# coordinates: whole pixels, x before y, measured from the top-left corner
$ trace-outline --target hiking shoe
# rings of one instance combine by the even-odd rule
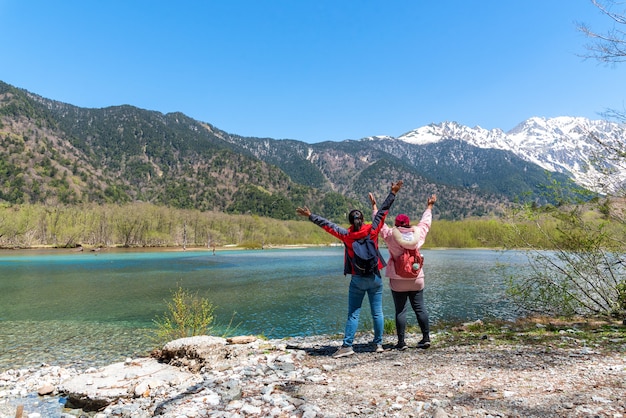
[[[431,346],[431,342],[428,340],[422,340],[417,344],[417,348],[423,349],[427,349]]]
[[[337,350],[333,355],[333,358],[339,358],[349,356],[354,354],[353,348],[351,346],[345,347],[343,346]]]
[[[381,344],[377,344],[376,347],[375,352],[380,353],[385,351],[383,345]]]
[[[397,345],[396,343],[395,349],[402,351],[408,349],[408,345],[405,343],[398,343]]]

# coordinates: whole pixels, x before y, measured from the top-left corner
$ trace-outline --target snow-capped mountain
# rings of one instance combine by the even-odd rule
[[[626,125],[604,120],[594,120],[578,117],[567,117],[547,118],[533,117],[521,123],[508,132],[497,129],[488,130],[477,126],[472,128],[453,122],[433,124],[418,128],[400,136],[398,140],[417,145],[425,145],[448,139],[459,140],[480,148],[498,149],[512,152],[524,160],[534,163],[547,170],[566,174],[572,177],[577,184],[598,190],[598,184],[606,185],[604,175],[597,170],[599,156],[605,152],[594,138],[611,145],[625,144],[626,138]],[[626,164],[614,165],[605,158],[601,158],[602,165],[616,171],[612,176],[612,184],[622,184],[626,179]],[[369,139],[382,139],[382,137],[373,137]]]

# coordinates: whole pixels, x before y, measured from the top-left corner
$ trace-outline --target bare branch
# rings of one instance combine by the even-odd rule
[[[613,9],[625,3],[614,0],[591,0],[592,3],[605,15],[613,21],[614,27],[605,33],[596,32],[584,23],[577,24],[578,30],[593,41],[585,47],[590,52],[581,56],[585,58],[591,58],[606,63],[620,63],[626,61],[626,32],[619,27],[619,25],[626,25],[626,11],[618,12],[614,12]]]
[[[614,0],[607,0],[603,1],[597,0],[591,0],[592,3],[603,13],[612,19],[619,24],[626,24],[626,17],[622,14],[612,12],[611,9],[614,6],[624,5],[624,2],[618,2]]]

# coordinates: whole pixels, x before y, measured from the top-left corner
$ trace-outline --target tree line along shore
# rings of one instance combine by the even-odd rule
[[[48,206],[35,204],[13,205],[0,205],[0,248],[53,248],[164,247],[221,249],[234,247],[256,249],[284,246],[309,245],[313,246],[337,244],[336,240],[306,220],[280,220],[252,215],[178,209],[145,203],[132,203],[123,205]],[[531,245],[536,248],[550,248],[550,240],[546,239],[546,232],[558,234],[559,223],[554,217],[545,215],[536,220],[518,217],[494,218],[472,218],[456,221],[435,219],[424,248],[523,248]],[[601,214],[590,212],[590,217],[597,217],[599,222],[603,221]],[[419,216],[413,215],[411,220],[415,223],[419,221]],[[623,234],[616,224],[614,234]],[[347,225],[347,221],[338,219],[338,223]],[[539,221],[542,228],[537,227]]]

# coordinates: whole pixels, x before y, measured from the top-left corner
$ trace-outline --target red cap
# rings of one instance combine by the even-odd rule
[[[395,226],[401,226],[408,227],[410,224],[410,218],[405,214],[398,214],[395,219]]]

